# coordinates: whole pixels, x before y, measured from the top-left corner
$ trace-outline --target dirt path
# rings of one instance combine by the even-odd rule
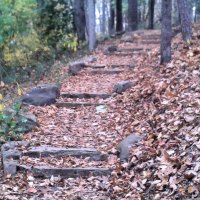
[[[55,147],[76,148],[94,148],[103,153],[108,154],[108,161],[87,161],[89,159],[65,157],[57,159],[53,157],[43,158],[31,158],[24,156],[20,162],[32,166],[37,164],[58,167],[93,167],[115,169],[118,162],[117,156],[115,155],[117,144],[134,130],[135,119],[130,120],[128,110],[123,113],[117,112],[115,108],[118,102],[121,103],[119,94],[117,98],[112,94],[114,86],[120,81],[128,80],[134,82],[134,88],[141,87],[137,86],[137,82],[145,78],[143,76],[151,76],[152,72],[150,66],[142,66],[144,60],[149,59],[151,54],[159,45],[159,32],[152,31],[135,32],[132,37],[134,42],[123,42],[121,38],[106,42],[103,45],[99,46],[94,54],[97,60],[88,67],[81,71],[78,75],[70,77],[62,83],[61,90],[62,93],[98,93],[108,94],[112,97],[104,99],[100,97],[94,98],[68,98],[62,97],[58,99],[58,103],[68,102],[69,103],[80,104],[79,106],[65,107],[58,107],[54,105],[45,107],[37,107],[31,106],[28,110],[36,115],[40,126],[28,134],[24,135],[24,140],[29,140],[36,145],[50,145]],[[29,173],[27,174],[19,173],[13,178],[7,177],[0,187],[1,192],[3,196],[0,199],[46,199],[106,199],[111,199],[109,188],[110,184],[109,180],[109,176],[80,178],[68,178],[70,179],[55,178],[45,179],[35,178]],[[105,55],[104,51],[110,44],[118,46],[118,51]],[[98,105],[103,105],[104,112],[98,112]],[[137,106],[134,102],[130,102],[130,106]],[[91,106],[84,106],[84,103],[91,103]],[[144,81],[144,85],[149,84]],[[145,124],[140,125],[145,127]]]

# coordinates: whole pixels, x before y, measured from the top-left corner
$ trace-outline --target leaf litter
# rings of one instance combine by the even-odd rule
[[[30,174],[19,173],[14,177],[1,177],[0,187],[2,199],[126,199],[186,199],[199,198],[200,184],[200,160],[199,156],[200,142],[199,132],[200,128],[199,120],[200,114],[200,75],[199,71],[200,45],[199,25],[194,27],[194,36],[190,48],[182,42],[180,34],[173,39],[173,60],[165,66],[159,66],[159,50],[158,46],[149,52],[144,52],[134,59],[135,70],[116,75],[88,77],[84,72],[78,76],[68,79],[62,86],[62,91],[90,91],[93,87],[93,92],[99,91],[104,92],[110,91],[116,80],[130,80],[137,81],[136,85],[121,95],[109,99],[106,113],[97,113],[95,106],[72,109],[58,108],[54,106],[40,107],[30,107],[29,110],[37,116],[40,127],[25,135],[24,139],[40,144],[68,147],[94,147],[101,151],[111,154],[116,151],[117,144],[133,131],[145,136],[141,142],[130,149],[129,163],[120,163],[116,157],[110,159],[111,165],[115,167],[111,177],[95,177],[71,179],[64,179],[57,177],[46,179],[35,178]],[[97,63],[102,59],[101,63],[112,60],[115,65],[116,56],[102,57],[100,52]],[[50,163],[50,158],[38,162]],[[77,159],[76,162],[81,165],[81,160]],[[128,56],[127,64],[131,60]]]

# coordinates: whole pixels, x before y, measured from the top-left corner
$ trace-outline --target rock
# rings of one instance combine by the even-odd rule
[[[132,35],[123,35],[121,38],[121,42],[128,42],[132,43],[133,42],[133,38]]]
[[[25,104],[29,105],[42,106],[54,104],[56,101],[56,97],[57,99],[60,95],[60,90],[58,86],[54,84],[43,84],[45,85],[40,85],[34,88],[25,95],[22,98],[22,103]]]
[[[17,166],[18,162],[16,161],[11,160],[9,161],[5,160],[7,161],[4,161],[3,166],[4,170],[4,174],[6,174],[15,175],[17,172]]]
[[[38,124],[36,116],[32,114],[28,113],[19,113],[18,117],[17,118],[17,126],[21,128],[23,128],[21,129],[25,132],[29,132],[30,131],[37,126],[39,126],[39,124]]]
[[[37,122],[36,116],[32,114],[28,113],[24,113],[20,111],[21,112],[16,112],[16,111],[10,108],[8,108],[4,111],[5,115],[6,115],[16,119],[16,124],[18,129],[19,128],[23,130],[20,132],[27,132],[31,131],[34,127],[39,126],[39,124]]]
[[[82,69],[86,67],[86,65],[84,61],[75,61],[77,62],[70,63],[69,66],[69,73],[72,75],[77,75]]]
[[[119,48],[115,45],[111,45],[109,46],[104,50],[104,54],[107,55],[111,53],[113,53],[117,51],[118,49]]]
[[[17,170],[18,161],[22,154],[22,152],[18,149],[21,147],[27,147],[31,144],[29,142],[25,141],[11,141],[13,142],[9,142],[3,145],[2,145],[1,149],[1,153],[3,169],[5,174],[10,174],[12,175],[16,174]]]
[[[142,139],[142,137],[135,134],[130,134],[130,135],[125,138],[125,139],[121,141],[117,148],[118,152],[119,150],[120,155],[119,158],[120,156],[120,161],[122,162],[126,162],[128,161],[129,153],[129,148],[134,144],[138,142]]]
[[[93,63],[97,61],[97,58],[94,56],[90,56],[83,59],[83,61],[87,63]]]
[[[133,86],[133,82],[126,80],[128,81],[121,81],[116,84],[113,89],[113,92],[120,94],[124,92],[128,89],[132,87]]]

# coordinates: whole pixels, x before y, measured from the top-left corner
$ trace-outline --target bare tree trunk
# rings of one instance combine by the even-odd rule
[[[129,31],[133,31],[137,29],[138,25],[138,1],[136,0],[128,0],[128,29]]]
[[[73,3],[73,14],[75,30],[78,36],[78,40],[81,41],[85,41],[86,37],[85,39],[85,33],[86,23],[85,18],[84,5],[84,1],[82,0],[74,0]]]
[[[154,12],[155,0],[149,0],[149,21],[148,28],[150,29],[154,29]]]
[[[94,50],[96,46],[96,36],[95,27],[96,25],[95,20],[96,22],[95,13],[95,0],[85,0],[85,6],[84,4],[85,10],[86,20],[86,24],[88,36],[89,48],[90,51]]]
[[[184,41],[185,41],[189,44],[190,44],[192,37],[192,24],[191,17],[189,12],[189,8],[187,0],[177,0],[179,12],[180,14],[181,22],[182,34]]]
[[[171,47],[172,29],[172,22],[171,18],[172,6],[172,0],[162,0],[162,6],[161,29],[161,64],[167,63],[170,62],[171,58]]]
[[[109,26],[109,35],[112,35],[114,33],[115,27],[114,29],[115,23],[115,5],[113,4],[115,4],[114,0],[110,0],[110,11]]]
[[[102,0],[102,33],[105,34],[106,30],[106,4],[105,0]]]
[[[116,0],[116,22],[117,20],[116,25],[116,31],[119,32],[123,31],[123,22],[122,7],[122,0]]]

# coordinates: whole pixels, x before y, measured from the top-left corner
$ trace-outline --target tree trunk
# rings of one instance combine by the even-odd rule
[[[189,44],[190,44],[192,37],[192,24],[190,15],[189,11],[189,7],[187,1],[188,0],[177,0],[179,12],[180,14],[181,22],[182,34],[184,41],[185,41]]]
[[[171,47],[172,29],[172,22],[171,18],[172,6],[172,0],[162,0],[162,11],[161,16],[162,14],[161,21],[161,64],[167,63],[170,62],[171,58]]]
[[[106,31],[106,4],[105,0],[102,0],[102,30],[101,30],[104,35]]]
[[[122,0],[116,0],[116,22],[117,20],[116,25],[116,31],[119,32],[123,31],[123,22],[122,7]]]
[[[74,0],[73,3],[73,14],[75,30],[77,34],[79,42],[80,41],[85,41],[86,37],[85,39],[85,33],[86,23],[85,18],[84,5],[84,1],[82,0]]]
[[[136,0],[128,0],[128,29],[129,31],[133,31],[137,29],[138,23],[138,1]]]
[[[154,12],[155,0],[149,0],[149,21],[148,28],[150,29],[154,29]]]
[[[95,49],[96,45],[96,36],[95,27],[96,25],[95,20],[96,22],[95,13],[95,0],[85,0],[84,9],[85,7],[86,23],[88,37],[89,49],[91,51]]]
[[[109,35],[112,35],[114,33],[115,27],[114,29],[115,21],[115,7],[114,3],[115,5],[114,0],[110,0],[110,11],[109,26]]]

